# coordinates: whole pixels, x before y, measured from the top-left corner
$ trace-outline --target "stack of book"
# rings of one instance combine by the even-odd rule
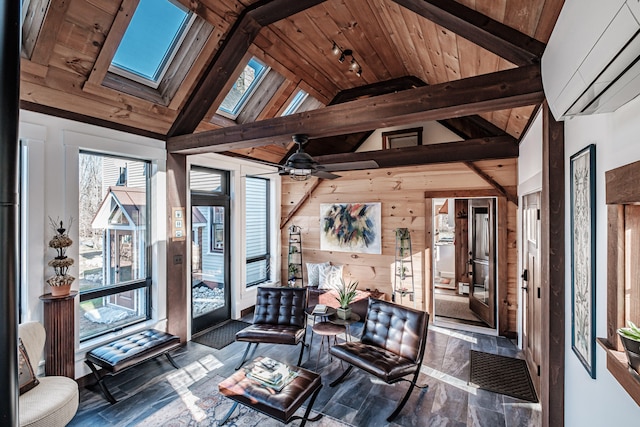
[[[255,380],[263,385],[273,389],[279,391],[292,380],[296,377],[296,372],[290,370],[286,364],[279,362],[267,357],[263,357],[258,359],[246,369],[246,376],[251,379]]]
[[[317,304],[314,308],[312,314],[325,314],[327,311],[327,306],[324,304]]]

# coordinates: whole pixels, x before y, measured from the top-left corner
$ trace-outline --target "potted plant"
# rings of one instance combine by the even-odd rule
[[[350,319],[351,315],[351,307],[348,306],[353,302],[357,294],[357,287],[358,283],[357,281],[346,284],[343,279],[340,279],[341,287],[337,289],[338,295],[336,298],[340,306],[337,310],[337,316],[342,319],[346,320]]]
[[[628,327],[619,328],[617,332],[620,337],[626,352],[629,366],[636,372],[640,374],[640,329],[632,322],[628,320]]]
[[[56,257],[47,264],[54,269],[54,276],[50,277],[47,282],[51,288],[51,292],[52,296],[65,296],[69,294],[71,285],[75,279],[72,275],[68,274],[69,268],[73,265],[74,260],[66,255],[67,248],[72,245],[72,241],[68,235],[68,229],[65,229],[62,221],[55,221],[49,218],[51,226],[55,233],[53,237],[49,242],[48,246],[56,250]],[[70,219],[68,225],[69,229],[71,227],[73,220]]]
[[[289,284],[290,286],[294,286],[296,281],[296,276],[298,272],[298,266],[292,263],[288,265],[289,280]]]

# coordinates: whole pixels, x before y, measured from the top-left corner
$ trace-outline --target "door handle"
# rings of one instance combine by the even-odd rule
[[[524,269],[522,275],[521,273],[521,277],[524,281],[528,281],[528,270],[526,269]]]
[[[528,292],[528,287],[526,286],[522,286],[521,288],[523,291]]]

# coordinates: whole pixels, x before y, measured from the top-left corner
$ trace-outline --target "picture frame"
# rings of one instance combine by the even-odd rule
[[[571,233],[571,338],[572,349],[591,377],[596,379],[596,356],[595,347],[596,341],[595,312],[596,308],[595,287],[595,214],[595,145],[591,144],[570,157],[570,199]]]
[[[408,147],[422,145],[422,139],[423,127],[416,127],[418,128],[413,128],[384,132],[382,134],[382,142],[383,149],[388,149]]]
[[[340,203],[320,204],[320,216],[321,220],[320,233],[320,250],[325,251],[352,252],[359,253],[382,254],[381,235],[381,205],[378,201],[374,203]]]

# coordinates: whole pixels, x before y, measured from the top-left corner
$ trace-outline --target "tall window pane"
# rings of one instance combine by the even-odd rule
[[[80,339],[86,339],[148,318],[148,292],[149,278],[148,241],[149,221],[147,213],[148,173],[148,162],[88,153],[79,153],[79,213],[78,217],[79,237],[79,282],[81,298],[80,307]]]
[[[269,263],[270,259],[269,248],[269,180],[261,178],[247,177],[245,190],[246,210],[245,214],[246,222],[246,255],[247,259],[246,272],[246,282],[247,286],[252,286],[266,281],[270,279]]]

